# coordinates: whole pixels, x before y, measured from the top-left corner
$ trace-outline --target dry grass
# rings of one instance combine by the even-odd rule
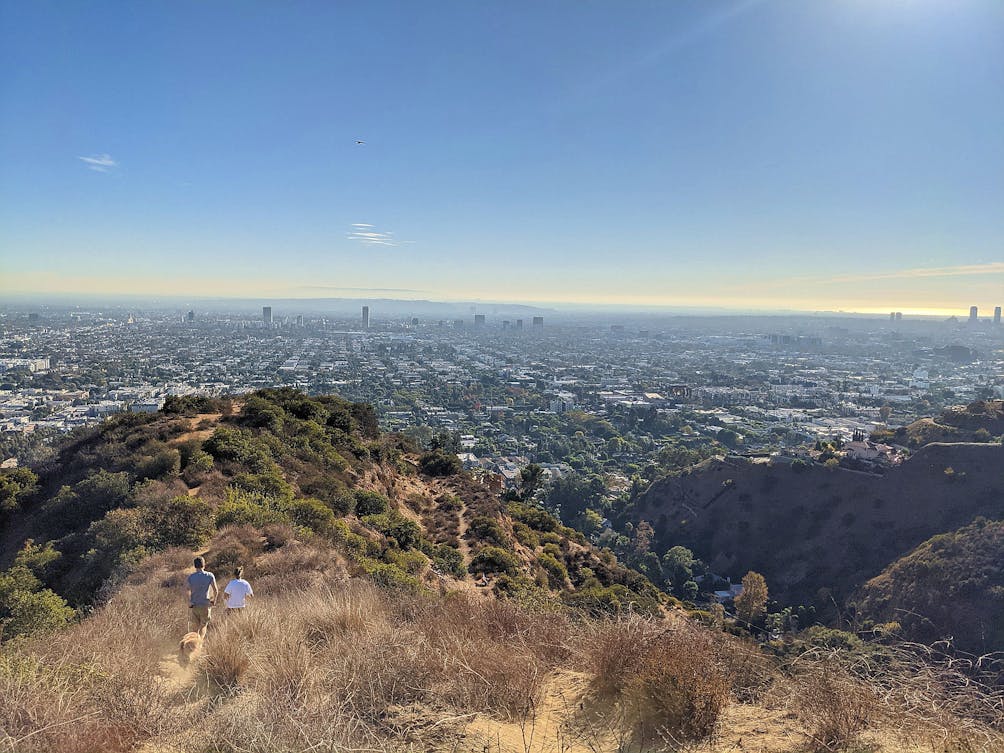
[[[637,616],[630,616],[619,620],[596,623],[591,626],[582,654],[584,666],[592,676],[591,690],[595,699],[615,707],[638,745],[660,744],[666,748],[711,737],[732,689],[721,635],[682,619],[674,620],[669,624]]]
[[[991,657],[975,657],[914,644],[884,647],[877,657],[831,649],[813,649],[797,657],[783,670],[791,679],[776,686],[771,693],[804,721],[812,751],[854,750],[864,746],[874,728],[886,729],[902,745],[931,746],[937,749],[978,753],[1004,750],[1004,689],[1000,682],[1000,664]]]
[[[612,621],[588,620],[561,612],[538,611],[480,594],[392,595],[363,580],[348,578],[337,555],[293,540],[275,551],[260,553],[248,564],[258,596],[247,610],[218,616],[208,633],[203,654],[188,671],[176,665],[177,641],[187,630],[183,577],[192,553],[174,550],[150,559],[107,604],[81,623],[47,640],[7,646],[0,660],[0,753],[76,753],[175,750],[187,753],[290,753],[308,750],[447,750],[474,715],[527,731],[553,699],[553,678],[574,673],[586,695],[569,700],[569,715],[585,704],[603,710],[612,740],[619,734],[634,749],[659,750],[710,738],[727,703],[763,696],[763,688],[774,684],[769,700],[798,714],[817,748],[831,750],[863,740],[876,725],[913,730],[940,740],[937,749],[989,751],[997,740],[991,726],[1001,723],[1000,696],[972,684],[972,676],[911,654],[910,671],[856,665],[832,656],[806,655],[779,671],[756,648],[678,617],[659,621],[634,616]],[[231,530],[213,544],[217,552],[236,542],[253,551],[258,540],[247,531]]]

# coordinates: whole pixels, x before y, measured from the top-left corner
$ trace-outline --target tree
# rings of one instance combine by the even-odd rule
[[[892,414],[892,410],[891,406],[887,405],[883,405],[879,410],[879,414],[881,419],[884,423],[887,423]]]
[[[742,579],[743,592],[735,598],[736,615],[746,623],[751,623],[766,614],[766,607],[768,599],[768,591],[766,581],[762,575],[750,570]]]
[[[423,455],[419,461],[419,466],[423,473],[430,476],[449,476],[454,475],[460,472],[462,468],[459,458],[454,454],[448,453],[438,449]]]
[[[602,497],[605,489],[601,480],[597,478],[588,479],[579,475],[568,475],[554,481],[549,490],[547,497],[548,506],[559,511],[562,518],[566,523],[575,522],[588,508],[597,509],[602,508]]]
[[[663,572],[674,588],[682,587],[684,583],[692,579],[695,560],[692,550],[680,545],[673,547],[666,552],[662,559]]]
[[[532,497],[539,486],[543,475],[543,468],[539,465],[535,463],[531,463],[520,472],[521,490],[520,497],[523,499],[528,499]]]

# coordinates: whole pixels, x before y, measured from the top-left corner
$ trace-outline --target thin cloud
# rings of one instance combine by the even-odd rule
[[[859,282],[877,280],[967,276],[994,274],[1004,274],[1004,262],[989,262],[991,263],[932,268],[915,268],[883,273],[859,275],[846,275],[829,278],[830,282]]]
[[[350,292],[357,293],[361,292],[366,293],[425,293],[429,291],[419,289],[399,288],[378,288],[356,287],[314,285],[312,286],[298,286],[295,290],[303,291]]]
[[[413,241],[404,241],[396,239],[393,232],[387,231],[377,231],[374,225],[367,223],[354,223],[350,225],[350,230],[346,237],[350,240],[366,246],[376,246],[395,247],[406,244],[413,243]]]
[[[98,172],[107,173],[118,166],[118,162],[106,153],[88,156],[79,156],[78,159],[85,163],[88,169]]]

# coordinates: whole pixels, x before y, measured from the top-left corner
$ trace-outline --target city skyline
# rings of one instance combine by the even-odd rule
[[[972,304],[991,312],[1003,293],[1004,107],[1004,6],[993,2],[795,3],[746,2],[593,5],[565,2],[549,5],[382,2],[353,7],[308,3],[299,6],[96,3],[80,9],[40,3],[0,9],[0,160],[0,299],[23,294],[270,298],[362,297],[580,305],[964,315]]]

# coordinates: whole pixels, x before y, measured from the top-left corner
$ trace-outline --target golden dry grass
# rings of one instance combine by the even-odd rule
[[[954,702],[960,689],[931,676],[925,689],[916,679],[891,681],[829,656],[808,656],[780,669],[754,647],[679,617],[658,621],[635,616],[609,621],[588,620],[564,611],[541,611],[480,594],[412,595],[384,592],[365,580],[348,577],[338,555],[292,540],[273,552],[262,552],[251,532],[233,530],[212,543],[218,551],[236,542],[256,555],[249,574],[259,595],[247,610],[218,617],[207,636],[202,655],[187,668],[177,664],[178,640],[187,631],[183,581],[192,553],[176,550],[151,557],[104,606],[70,629],[46,639],[5,646],[0,661],[0,750],[4,753],[246,753],[291,753],[310,750],[564,751],[649,751],[685,748],[718,751],[742,749],[738,728],[774,745],[756,750],[848,749],[880,740],[904,740],[890,732],[901,728],[943,750],[991,751],[1001,741],[990,725],[999,719],[991,706],[966,714],[981,695]],[[762,716],[771,727],[761,731],[751,720]]]

